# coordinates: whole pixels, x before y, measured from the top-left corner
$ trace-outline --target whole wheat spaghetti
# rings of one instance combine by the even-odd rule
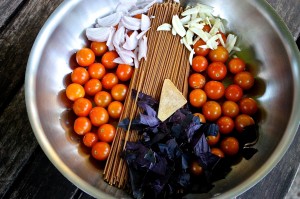
[[[147,14],[150,16],[154,16],[151,21],[151,29],[147,32],[148,42],[148,47],[147,60],[142,60],[140,64],[140,68],[136,69],[129,85],[129,92],[125,101],[122,115],[120,119],[129,118],[131,120],[136,117],[139,110],[136,104],[136,99],[132,99],[131,96],[132,89],[148,94],[158,100],[160,95],[163,83],[166,78],[170,79],[185,96],[187,96],[188,88],[188,78],[190,66],[188,61],[189,51],[180,42],[181,36],[173,36],[170,32],[162,31],[156,31],[158,26],[164,23],[171,23],[172,16],[181,13],[182,9],[179,4],[171,3],[165,3],[161,4],[154,4]],[[129,130],[127,131],[121,128],[117,128],[116,135],[111,147],[111,151],[104,170],[104,179],[110,184],[124,189],[127,179],[127,166],[125,161],[119,156],[124,149],[127,141],[137,141],[138,137],[138,132]]]

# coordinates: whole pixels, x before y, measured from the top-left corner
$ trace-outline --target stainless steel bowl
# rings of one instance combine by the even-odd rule
[[[210,5],[216,8],[221,17],[226,19],[228,29],[240,36],[239,42],[244,51],[241,55],[246,59],[250,66],[251,70],[257,77],[260,88],[252,94],[258,101],[262,111],[260,123],[260,138],[255,147],[260,151],[249,161],[243,160],[238,164],[234,166],[232,171],[226,178],[215,183],[216,187],[207,194],[195,195],[190,195],[190,198],[196,198],[217,197],[228,198],[236,196],[253,186],[269,172],[283,156],[294,138],[295,133],[299,124],[300,112],[300,62],[299,53],[291,35],[284,24],[273,10],[264,0],[232,0],[221,3],[217,0],[198,1]],[[71,71],[74,64],[71,58],[76,51],[87,44],[84,34],[84,30],[95,22],[96,18],[110,13],[115,7],[117,0],[104,1],[98,0],[91,0],[87,3],[83,0],[74,0],[63,2],[49,18],[36,39],[29,58],[26,74],[26,102],[29,118],[36,137],[47,156],[63,175],[80,188],[91,195],[98,198],[129,197],[125,192],[109,185],[103,181],[100,171],[101,167],[89,160],[89,155],[80,146],[78,138],[71,133],[70,116],[68,109],[70,106],[65,99],[63,94],[65,89],[68,75]],[[196,3],[196,1],[183,1],[183,5]]]

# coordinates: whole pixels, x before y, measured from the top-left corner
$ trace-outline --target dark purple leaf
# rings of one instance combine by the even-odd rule
[[[219,157],[209,152],[203,152],[205,153],[201,153],[197,155],[198,159],[199,162],[202,167],[207,170],[211,170],[213,169],[220,159]]]
[[[201,154],[210,152],[210,148],[207,142],[206,138],[204,134],[202,134],[200,138],[196,144],[195,143],[193,150],[194,148],[194,152],[196,156],[200,157]]]
[[[181,172],[183,173],[179,174],[177,182],[183,187],[187,187],[190,183],[190,175],[189,173]]]
[[[206,123],[201,126],[201,131],[207,136],[216,136],[218,134],[219,130],[219,128],[217,124],[213,123]]]
[[[150,106],[146,103],[144,102],[139,102],[137,103],[140,108],[143,109],[148,116],[156,117],[157,116],[157,112]]]
[[[138,118],[139,119],[139,123],[150,127],[154,127],[158,125],[161,122],[155,117],[147,115],[141,114],[140,114]]]
[[[157,102],[154,98],[153,98],[150,96],[144,93],[140,92],[139,91],[138,97],[138,101],[147,103],[148,105],[152,106],[158,103]],[[132,98],[134,98],[135,99],[137,94],[137,90],[133,89],[132,90]]]

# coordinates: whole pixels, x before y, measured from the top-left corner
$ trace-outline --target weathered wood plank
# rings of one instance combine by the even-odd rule
[[[22,168],[30,157],[32,153],[36,148],[38,144],[32,132],[27,115],[25,106],[24,91],[23,87],[19,92],[14,98],[8,107],[4,111],[0,118],[0,199],[2,195],[3,196],[14,180],[19,173]]]
[[[293,36],[295,41],[300,35],[300,1],[298,0],[287,0],[289,1],[283,0],[267,0],[267,1],[276,11],[286,24]]]
[[[30,160],[19,175],[9,190],[3,198],[20,198],[24,199],[55,198],[65,199],[72,198],[76,198],[79,190],[76,186],[71,183],[55,168],[45,155],[41,148],[37,147]]]
[[[44,0],[46,1],[31,0],[23,6],[22,10],[16,14],[11,22],[7,24],[4,30],[0,32],[0,46],[1,44],[0,53],[0,87],[1,91],[0,100],[0,112],[11,100],[14,94],[17,92],[24,82],[24,77],[28,56],[36,36],[44,23],[49,16],[53,11],[63,0]],[[4,1],[11,3],[14,1]]]
[[[25,0],[17,0],[11,1],[7,0],[4,0],[0,1],[0,31],[9,21],[20,9],[19,8],[27,1]]]

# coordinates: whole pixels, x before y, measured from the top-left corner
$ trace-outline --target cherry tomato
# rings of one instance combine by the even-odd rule
[[[212,148],[211,149],[211,153],[221,158],[224,158],[224,154],[222,150],[218,148],[214,148],[216,147]]]
[[[105,75],[106,71],[104,66],[100,63],[94,63],[92,64],[88,67],[88,71],[90,78],[96,79],[100,79]]]
[[[201,74],[197,73],[194,73],[190,75],[188,81],[190,87],[194,89],[198,89],[196,88],[200,89],[205,85],[206,81],[205,77]]]
[[[202,174],[203,173],[203,169],[201,165],[195,161],[193,161],[190,166],[190,172],[194,175],[198,176]]]
[[[85,146],[90,147],[91,147],[96,143],[98,142],[98,138],[97,134],[90,132],[89,132],[85,134],[83,138],[83,142]]]
[[[122,84],[116,84],[111,90],[111,94],[113,99],[119,101],[124,101],[126,97],[128,89],[128,87],[126,85]]]
[[[90,47],[93,52],[94,52],[96,56],[102,56],[106,51],[107,53],[108,48],[106,44],[106,42],[96,42],[94,41],[92,42]]]
[[[93,51],[91,49],[87,48],[83,48],[78,51],[77,51],[76,55],[76,59],[77,63],[81,66],[88,66],[92,64],[93,62],[94,64],[95,59],[95,55]]]
[[[196,55],[202,56],[206,56],[210,51],[210,49],[209,48],[205,48],[199,47],[206,44],[201,38],[200,40],[199,40],[194,44],[193,48]]]
[[[237,154],[239,150],[239,143],[237,139],[233,137],[228,137],[224,138],[221,142],[220,147],[222,151],[223,151],[225,155],[232,156]]]
[[[203,114],[199,113],[195,113],[192,115],[199,117],[200,122],[202,123],[206,123],[206,120]]]
[[[189,95],[189,101],[191,105],[198,108],[202,107],[205,102],[206,102],[207,98],[206,93],[201,89],[195,89],[191,91]]]
[[[94,97],[94,101],[97,106],[105,108],[106,107],[111,103],[112,99],[111,94],[105,91],[101,91],[97,93],[96,94]]]
[[[210,135],[206,137],[208,145],[210,146],[214,146],[215,145],[219,142],[220,138],[220,133],[216,133],[218,134],[216,136]]]
[[[206,26],[205,24],[202,30],[205,32],[210,32],[211,28],[210,26],[206,24]]]
[[[228,134],[232,132],[234,128],[234,122],[230,117],[226,116],[223,116],[218,119],[217,124],[219,128],[219,132],[222,134]]]
[[[109,73],[105,74],[101,81],[102,85],[104,88],[109,90],[113,88],[112,87],[116,85],[117,83],[118,85],[118,80],[117,76],[113,73]]]
[[[123,104],[121,102],[117,101],[114,101],[110,103],[108,107],[108,112],[109,116],[115,119],[116,119],[120,118],[123,108]]]
[[[244,71],[246,66],[244,61],[242,59],[238,58],[234,58],[230,60],[228,64],[228,68],[231,73],[236,74],[240,72]]]
[[[222,112],[224,116],[229,116],[227,117],[235,118],[239,113],[239,107],[235,102],[231,101],[225,101],[222,105]]]
[[[227,100],[236,102],[240,100],[243,96],[243,92],[242,87],[241,89],[238,85],[232,84],[233,85],[229,85],[226,89],[225,92],[225,96]]]
[[[216,80],[221,80],[225,78],[227,73],[227,69],[224,63],[220,62],[214,62],[210,64],[207,69],[208,75],[211,79]]]
[[[100,140],[101,141],[109,143],[112,142],[115,136],[116,132],[116,130],[114,126],[110,124],[104,124],[100,126],[98,130],[98,136]]]
[[[208,62],[206,58],[203,56],[195,56],[192,61],[192,69],[196,72],[201,72],[205,70],[206,70],[207,66],[208,66]]]
[[[92,126],[91,123],[91,121],[86,117],[79,117],[75,120],[74,125],[74,131],[79,135],[83,135],[90,131]]]
[[[85,98],[80,98],[76,100],[75,101],[73,105],[73,110],[76,115],[79,116],[83,117],[84,116],[88,116],[90,111],[91,111],[92,107],[92,104],[90,100]]]
[[[142,18],[142,14],[138,14],[134,15],[134,18],[141,19]]]
[[[224,43],[225,45],[226,43],[227,38],[225,34],[221,32],[218,32],[218,34],[220,34]],[[222,45],[221,41],[220,40],[219,38],[217,41],[218,45]]]
[[[203,105],[202,109],[202,113],[206,119],[206,120],[210,121],[214,121],[218,119],[221,115],[221,113],[222,113],[220,104],[214,101],[208,101]]]
[[[210,81],[206,83],[204,87],[204,90],[208,98],[215,100],[219,99],[223,97],[225,92],[225,88],[223,84],[221,82],[215,81]]]
[[[91,122],[94,126],[99,126],[103,124],[106,124],[108,122],[109,118],[109,117],[108,113],[106,109],[102,107],[95,107],[90,111],[89,115]]]
[[[111,69],[115,68],[118,64],[114,62],[113,61],[117,58],[119,57],[117,53],[114,51],[109,51],[103,54],[105,55],[102,56],[101,63],[106,67],[104,68]]]
[[[238,132],[242,132],[243,131],[245,127],[252,125],[256,124],[255,123],[252,117],[248,115],[244,114],[242,114],[238,115],[235,119],[235,127]]]
[[[98,92],[102,90],[102,85],[100,81],[101,80],[95,79],[90,79],[84,86],[85,91],[88,95],[93,96]]]
[[[239,107],[242,113],[249,115],[252,115],[256,113],[258,108],[257,105],[256,101],[254,99],[250,98],[244,98],[239,101]]]
[[[81,67],[76,67],[78,68],[75,68],[71,74],[71,79],[73,83],[77,83],[81,85],[85,84],[89,79],[89,74],[87,70],[85,68]]]
[[[110,145],[108,143],[104,142],[98,142],[94,144],[92,148],[91,153],[94,158],[98,160],[103,161],[107,159],[110,151]]]
[[[237,73],[234,77],[234,83],[238,85],[244,90],[250,89],[254,84],[254,78],[251,73],[247,72],[248,71],[245,71]]]
[[[119,64],[116,71],[116,74],[119,80],[123,81],[127,81],[130,80],[133,74],[134,70],[132,66],[125,64]]]
[[[66,94],[67,98],[73,101],[75,101],[77,99],[85,96],[85,91],[84,89],[81,85],[76,83],[73,83],[69,85],[68,86],[66,89]]]
[[[209,59],[213,62],[224,62],[222,63],[226,62],[229,56],[229,54],[227,50],[227,49],[222,46],[218,46],[217,49],[212,50],[210,51],[208,57],[209,55]]]

